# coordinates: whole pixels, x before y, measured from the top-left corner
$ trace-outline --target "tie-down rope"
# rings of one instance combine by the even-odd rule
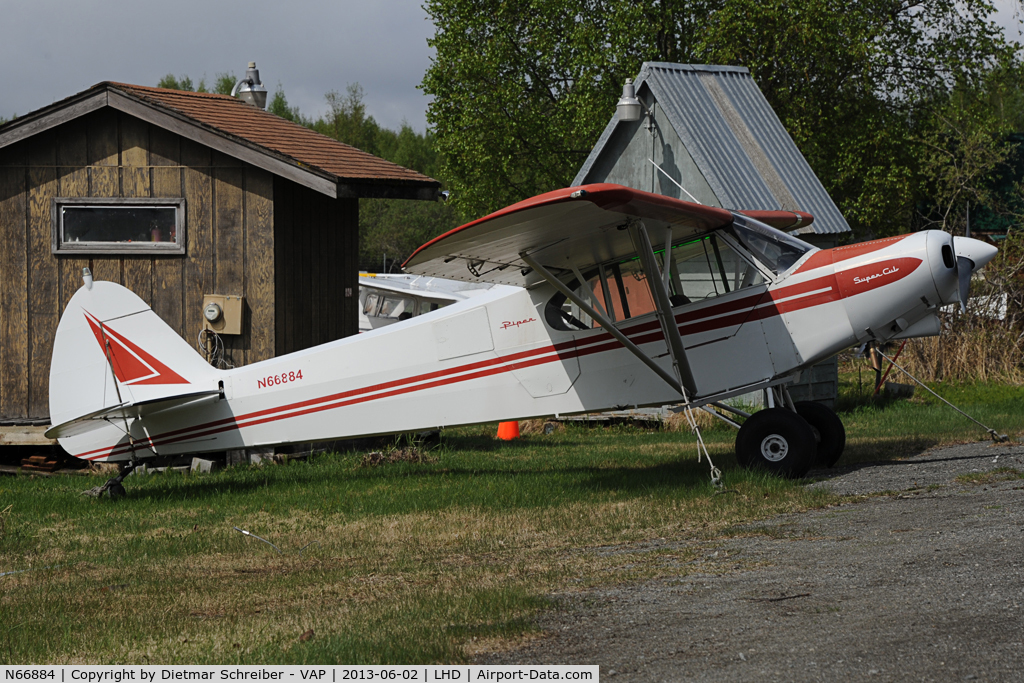
[[[703,440],[701,432],[692,413],[692,408],[687,405],[684,410],[687,420],[692,432],[696,435],[698,442],[698,463],[702,462],[702,457],[706,457],[710,467],[711,483],[716,487],[721,488],[721,471],[713,463]],[[684,390],[684,399],[686,398]]]
[[[1007,442],[1009,437],[1005,434],[999,434],[993,429],[985,425],[962,410],[941,396],[915,377],[908,371],[896,363],[895,359],[891,359],[876,347],[877,352],[894,366],[927,391],[962,415],[986,430],[995,443]]]

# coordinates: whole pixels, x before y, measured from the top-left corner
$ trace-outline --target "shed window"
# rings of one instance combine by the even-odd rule
[[[172,255],[185,253],[184,216],[184,199],[143,198],[138,199],[54,198],[52,209],[53,235],[53,253],[63,253]]]

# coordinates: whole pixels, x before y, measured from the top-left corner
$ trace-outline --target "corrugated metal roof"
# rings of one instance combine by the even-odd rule
[[[814,224],[801,231],[822,234],[849,232],[849,226],[745,68],[722,66],[677,64],[654,62],[644,64],[636,83],[638,93],[646,86],[723,207],[733,209],[778,209],[807,211],[815,217]],[[618,121],[614,116],[574,181],[574,185],[603,180],[587,176],[613,136]]]

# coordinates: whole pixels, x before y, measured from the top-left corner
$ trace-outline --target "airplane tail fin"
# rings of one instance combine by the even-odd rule
[[[112,415],[125,418],[154,412],[162,406],[173,407],[187,401],[216,393],[222,372],[212,367],[141,299],[131,291],[115,283],[96,281],[86,276],[86,283],[71,299],[62,316],[55,335],[50,370],[49,403],[52,428],[46,434],[52,438],[60,438],[66,449],[74,453],[63,440],[97,428],[109,427]]]

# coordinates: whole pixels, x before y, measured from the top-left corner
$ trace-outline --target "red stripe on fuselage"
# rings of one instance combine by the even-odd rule
[[[843,261],[888,247],[904,239],[910,235],[899,235],[899,236],[884,238],[826,250],[817,251],[794,271],[793,274],[810,271],[832,264],[837,264]]]

